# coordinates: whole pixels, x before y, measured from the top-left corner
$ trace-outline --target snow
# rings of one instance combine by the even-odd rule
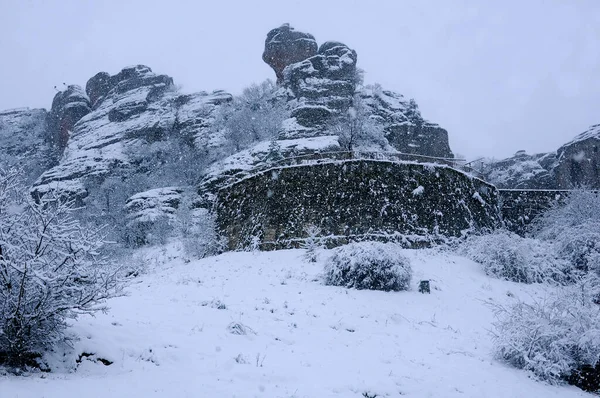
[[[412,191],[412,193],[414,196],[418,196],[422,194],[424,191],[424,187],[422,186],[420,186],[418,187]]]
[[[583,141],[589,139],[600,139],[600,124],[595,124],[597,125],[592,125],[589,129],[582,133],[578,135],[570,142],[562,146],[564,147],[569,146],[577,142]]]
[[[110,313],[94,317],[82,316],[70,329],[81,337],[64,358],[59,351],[53,361],[55,372],[24,377],[0,375],[0,396],[5,397],[167,397],[362,397],[364,393],[381,397],[584,397],[589,396],[573,386],[556,387],[534,381],[525,373],[493,360],[490,329],[493,318],[492,310],[485,302],[504,304],[544,294],[540,286],[511,283],[487,277],[479,265],[462,257],[433,251],[404,250],[403,254],[411,260],[414,273],[410,292],[360,291],[322,285],[320,277],[328,251],[320,252],[318,263],[303,263],[303,250],[294,250],[260,253],[230,253],[186,263],[179,245],[140,250],[132,261],[143,262],[148,270],[128,287],[129,296],[110,300]],[[71,366],[82,352],[90,353],[73,372],[61,371],[55,364],[63,357]],[[431,295],[417,292],[419,280],[431,280]],[[98,359],[114,362],[109,366],[103,365]]]
[[[234,171],[251,171],[259,164],[263,163],[266,155],[268,154],[271,141],[262,141],[251,148],[238,152],[211,166],[207,174],[207,179],[217,178],[220,175],[230,173]],[[332,136],[325,136],[294,139],[277,140],[281,153],[287,153],[296,152],[300,153],[309,152],[315,152],[339,148],[338,136],[330,135]]]

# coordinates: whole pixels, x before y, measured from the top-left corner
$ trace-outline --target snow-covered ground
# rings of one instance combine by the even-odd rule
[[[55,372],[22,376],[0,376],[0,398],[99,397],[375,397],[584,397],[589,395],[574,387],[555,387],[530,379],[527,373],[509,367],[493,359],[490,333],[493,315],[486,302],[505,303],[544,294],[539,286],[521,285],[487,277],[479,265],[467,259],[449,254],[410,250],[404,252],[412,260],[414,275],[411,291],[394,293],[352,290],[322,285],[318,278],[327,252],[322,252],[318,263],[305,263],[300,250],[259,253],[231,253],[186,263],[177,245],[146,250],[142,256],[148,264],[148,272],[134,279],[128,290],[128,296],[110,300],[110,313],[78,319],[71,329],[82,337],[74,345],[74,351],[61,358],[69,365],[83,352],[94,355],[83,359],[74,371],[61,370],[54,359]],[[432,279],[431,294],[418,294],[417,286],[420,279]],[[105,367],[97,358],[114,362]]]

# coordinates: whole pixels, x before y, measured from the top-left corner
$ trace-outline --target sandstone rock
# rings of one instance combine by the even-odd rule
[[[324,124],[331,115],[340,113],[345,111],[351,106],[356,84],[356,67],[357,57],[356,52],[345,45],[337,42],[326,42],[319,49],[318,54],[303,61],[288,66],[284,71],[283,85],[291,91],[298,104],[292,113],[292,117],[297,117],[298,123],[304,126],[313,127]]]
[[[49,116],[48,126],[52,137],[52,141],[58,152],[62,152],[66,146],[70,135],[73,130],[75,125],[80,119],[91,111],[89,98],[80,86],[76,85],[69,85],[65,91],[58,92],[53,99],[51,110]]]
[[[111,77],[108,73],[104,72],[100,72],[88,80],[86,84],[86,92],[90,100],[92,108],[95,108],[98,101],[105,97],[112,88],[113,84],[111,81]]]
[[[176,187],[166,187],[153,189],[143,192],[134,195],[127,200],[125,207],[127,222],[127,238],[130,243],[134,245],[143,245],[149,243],[157,243],[165,239],[173,228],[175,213],[180,206],[184,189]]]
[[[554,189],[556,186],[552,172],[552,162],[548,161],[554,156],[551,154],[540,154],[530,155],[523,151],[518,151],[513,157],[498,161],[490,165],[486,165],[484,170],[484,178],[499,188],[514,189]],[[542,166],[544,163],[547,167]]]
[[[267,35],[265,42],[265,48],[262,56],[264,61],[275,70],[278,84],[283,82],[283,70],[289,65],[306,59],[313,56],[317,53],[317,44],[313,36],[307,33],[300,32],[296,31],[287,24],[283,24],[281,27],[271,30]]]
[[[400,152],[405,153],[445,158],[453,158],[454,156],[450,148],[447,131],[438,125],[424,120],[414,100],[408,100],[400,94],[385,90],[378,86],[367,86],[360,91],[360,97],[371,110],[372,115],[383,125],[386,137],[390,145]]]
[[[79,121],[74,128],[63,156],[59,164],[43,173],[34,185],[34,191],[41,195],[51,190],[58,190],[82,201],[109,176],[123,176],[137,173],[137,159],[150,144],[160,141],[167,141],[172,137],[183,133],[193,141],[201,141],[199,137],[206,134],[204,130],[210,125],[213,111],[221,103],[231,100],[231,95],[221,92],[212,94],[202,93],[190,95],[181,95],[173,88],[173,80],[169,76],[154,74],[149,67],[139,65],[125,69],[110,78],[110,90],[102,97],[97,97],[94,110]],[[100,81],[97,74],[90,87],[96,87],[94,81]]]

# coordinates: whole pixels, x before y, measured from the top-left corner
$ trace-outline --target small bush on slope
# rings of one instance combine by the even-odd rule
[[[66,320],[83,314],[106,310],[103,301],[118,294],[120,285],[116,273],[98,252],[104,242],[98,231],[82,227],[73,216],[74,209],[69,203],[48,194],[37,203],[32,200],[27,191],[19,182],[19,173],[12,170],[7,172],[0,170],[0,364],[18,367],[35,364],[35,358],[58,342],[65,339]]]
[[[558,204],[540,216],[535,222],[532,236],[541,240],[552,243],[555,247],[558,255],[569,263],[571,272],[577,274],[592,272],[600,275],[600,196],[597,192],[581,191],[572,191],[562,204]]]
[[[334,249],[333,254],[327,261],[325,265],[325,284],[351,288],[390,291],[409,290],[412,274],[412,270],[409,259],[402,255],[398,246],[390,243],[386,244],[377,242],[354,243]]]
[[[565,271],[566,266],[565,262],[555,258],[554,250],[551,244],[534,239],[521,237],[505,230],[498,230],[486,235],[471,236],[458,250],[464,255],[472,260],[482,264],[487,275],[506,280],[524,283],[541,283],[549,281],[563,282],[566,278]]]
[[[599,279],[591,275],[567,287],[561,288],[556,296],[529,304],[520,301],[509,308],[493,305],[497,320],[494,324],[494,337],[496,352],[499,358],[518,368],[533,372],[537,378],[555,384],[570,378],[570,383],[593,389],[594,381],[584,380],[580,376],[574,377],[583,369],[596,366],[600,359],[600,307],[594,302],[600,287]]]

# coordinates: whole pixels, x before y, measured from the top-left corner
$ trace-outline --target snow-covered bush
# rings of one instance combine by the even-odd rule
[[[520,301],[508,308],[502,306],[494,305],[496,320],[494,324],[494,338],[496,353],[499,358],[518,368],[530,371],[538,378],[551,383],[560,383],[570,377],[573,384],[584,383],[584,380],[573,380],[572,376],[585,367],[594,367],[600,359],[600,306],[594,303],[599,287],[598,278],[586,277],[571,285],[561,288],[557,294],[542,301],[535,301],[531,304]]]
[[[524,283],[541,283],[549,281],[564,282],[565,276],[566,263],[555,257],[553,245],[531,238],[524,238],[504,230],[497,230],[490,234],[470,236],[460,247],[459,251],[472,260],[481,264],[486,274],[501,279]]]
[[[534,229],[533,236],[542,239],[549,240],[556,239],[559,235],[575,231],[585,226],[585,229],[589,231],[594,230],[600,233],[600,196],[597,192],[576,190],[569,193],[563,203],[557,203],[553,207],[542,214],[534,221]]]
[[[409,290],[412,273],[410,260],[403,256],[398,245],[390,243],[368,242],[353,243],[334,249],[333,254],[327,261],[325,265],[324,280],[326,285],[342,286],[350,288],[390,291]]]
[[[584,226],[565,231],[557,236],[555,243],[558,255],[569,262],[572,272],[594,272],[600,275],[600,230],[589,229]]]
[[[587,273],[593,270],[596,274],[600,274],[600,197],[597,192],[583,191],[572,191],[562,204],[558,204],[543,214],[536,220],[534,230],[532,235],[537,238],[553,244],[558,255],[569,263],[569,274]]]
[[[65,339],[66,320],[77,316],[106,310],[103,301],[118,294],[120,285],[116,270],[98,253],[105,241],[98,230],[82,226],[73,216],[74,209],[69,202],[48,193],[37,203],[32,200],[26,188],[20,185],[18,171],[0,171],[0,363],[11,366],[31,365],[34,357],[44,352],[54,344]]]

